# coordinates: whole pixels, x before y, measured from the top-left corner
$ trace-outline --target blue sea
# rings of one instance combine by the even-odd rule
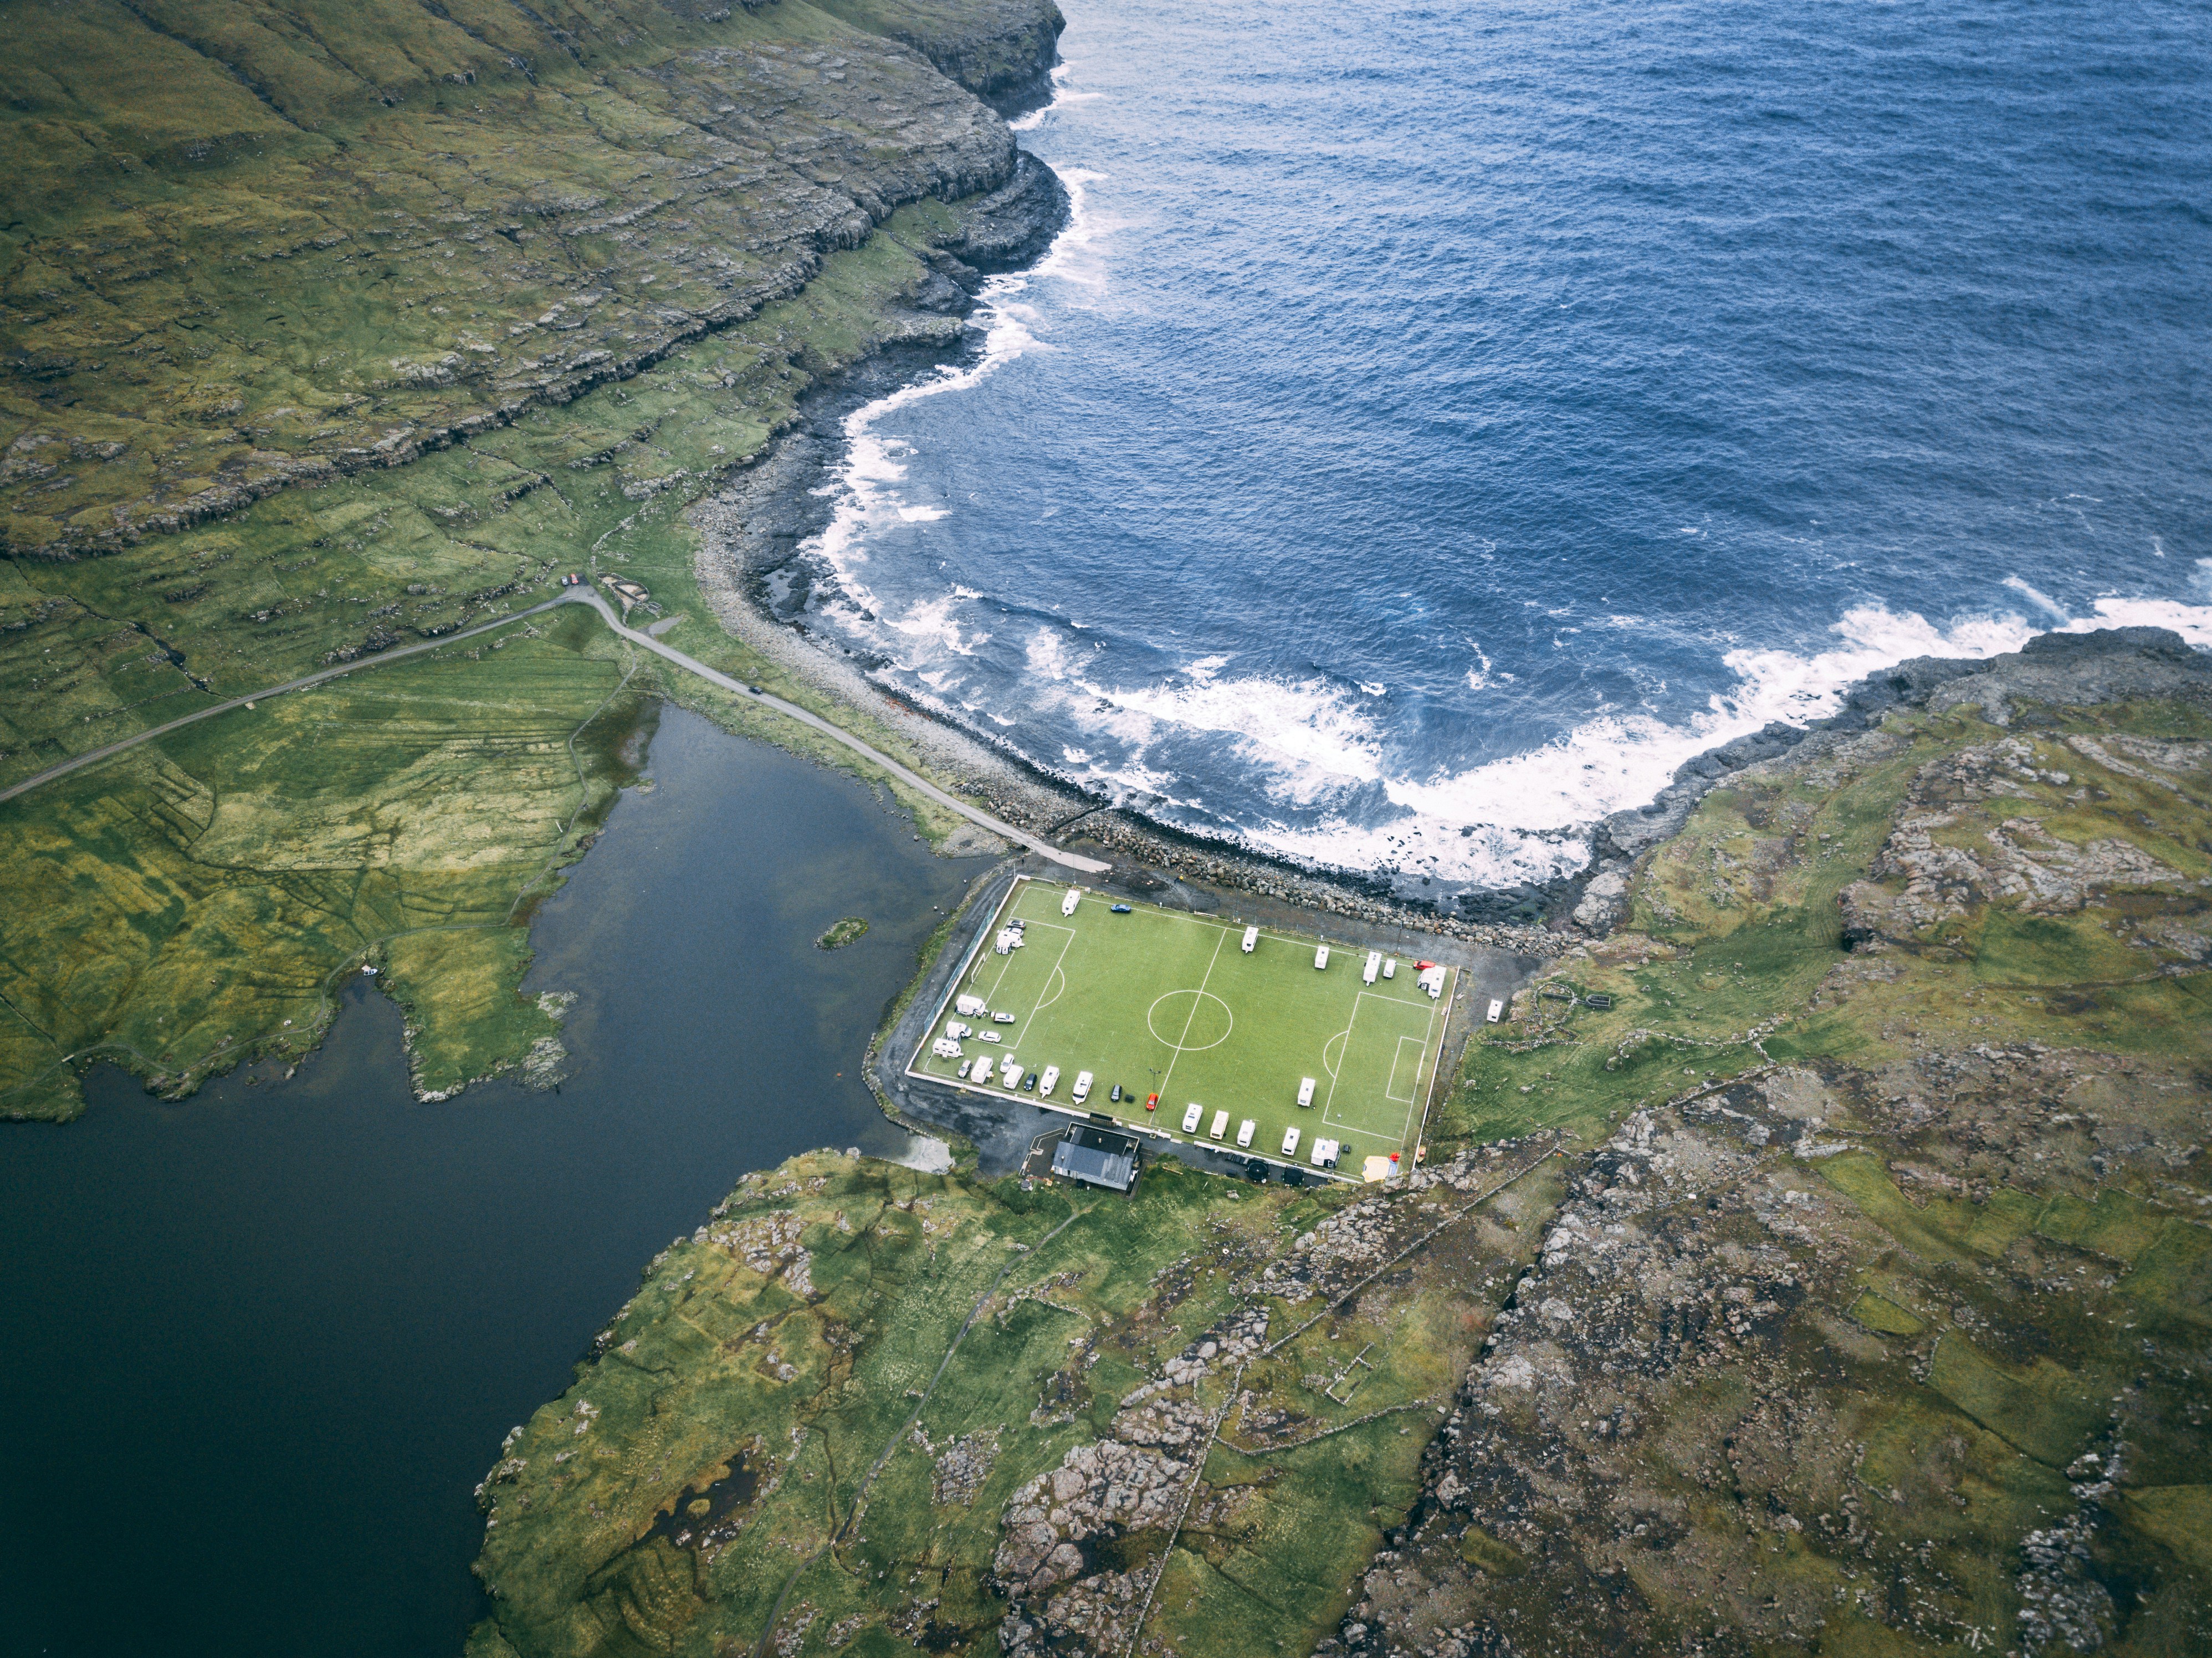
[[[832,526],[809,550],[829,577],[815,623],[885,662],[883,680],[1053,771],[1183,828],[1340,866],[1388,872],[1430,896],[1546,878],[1581,866],[1595,819],[1648,799],[1683,760],[1744,730],[1827,712],[1838,686],[1905,656],[1990,654],[2046,629],[2153,622],[2212,647],[2212,33],[2201,4],[2076,0],[1448,5],[1073,0],[1053,103],[1016,125],[1073,191],[1074,220],[1040,267],[990,285],[968,361],[854,415]]]

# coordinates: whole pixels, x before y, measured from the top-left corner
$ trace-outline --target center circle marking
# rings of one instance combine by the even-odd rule
[[[1156,1039],[1176,1052],[1197,1052],[1215,1047],[1225,1041],[1233,1029],[1233,1017],[1226,1003],[1209,992],[1182,990],[1166,993],[1153,1001],[1147,1013],[1148,1029]]]

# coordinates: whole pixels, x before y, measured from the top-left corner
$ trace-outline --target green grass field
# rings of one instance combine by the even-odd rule
[[[1444,998],[1432,999],[1415,986],[1413,960],[1401,957],[1395,978],[1363,983],[1365,950],[1333,943],[1327,969],[1314,967],[1317,939],[1264,929],[1252,955],[1241,950],[1243,925],[1137,903],[1127,914],[1111,914],[1109,897],[1084,890],[1073,915],[1061,916],[1065,886],[1023,879],[1016,884],[910,1063],[908,1073],[988,1094],[1008,1090],[959,1078],[962,1061],[931,1051],[955,1017],[979,1033],[960,1043],[964,1058],[1016,1059],[1028,1072],[1058,1066],[1061,1075],[1050,1096],[1020,1096],[1071,1110],[1077,1074],[1090,1070],[1095,1083],[1083,1107],[1164,1131],[1181,1141],[1210,1144],[1215,1113],[1230,1113],[1221,1145],[1234,1150],[1241,1122],[1255,1122],[1249,1152],[1280,1161],[1285,1129],[1300,1130],[1296,1161],[1309,1165],[1317,1139],[1341,1142],[1338,1173],[1357,1179],[1364,1157],[1409,1152],[1443,1037],[1455,971],[1448,969]],[[1011,1025],[956,1015],[952,1002],[960,994],[982,995],[993,1011],[1014,1014]],[[997,931],[1016,917],[1027,923],[1025,945],[1002,957],[992,948]],[[1195,1102],[1203,1110],[1196,1133],[1183,1132],[1186,1108]],[[1302,1080],[1316,1081],[1310,1108],[1296,1104]],[[996,1046],[978,1040],[987,1031],[1001,1036]],[[1117,1082],[1128,1097],[1111,1101]]]

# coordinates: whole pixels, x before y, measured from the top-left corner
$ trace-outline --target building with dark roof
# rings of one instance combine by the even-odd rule
[[[1124,1193],[1133,1189],[1138,1176],[1139,1144],[1136,1135],[1086,1122],[1066,1129],[1053,1156],[1051,1174]]]

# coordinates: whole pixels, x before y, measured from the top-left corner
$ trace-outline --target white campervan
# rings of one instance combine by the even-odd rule
[[[1396,957],[1389,957],[1384,962],[1382,970],[1382,976],[1385,981],[1395,979],[1397,964]]]
[[[1230,1114],[1224,1108],[1215,1112],[1209,1131],[1209,1137],[1216,1142],[1224,1139]]]
[[[1079,1106],[1085,1102],[1092,1087],[1093,1075],[1090,1071],[1084,1071],[1078,1073],[1072,1093],[1073,1102]]]
[[[1493,1023],[1500,1022],[1506,1005],[1503,999],[1492,999],[1489,1003],[1486,1022]]]
[[[1312,1149],[1311,1160],[1313,1166],[1319,1168],[1334,1168],[1339,1159],[1340,1142],[1330,1139],[1322,1139],[1316,1141]]]
[[[1317,948],[1315,958],[1315,966],[1317,970],[1326,970],[1329,956],[1329,947],[1323,945]]]
[[[1197,1102],[1189,1102],[1182,1121],[1182,1129],[1185,1133],[1194,1133],[1197,1131],[1202,1114],[1202,1107]]]
[[[1251,953],[1255,951],[1259,937],[1260,929],[1255,924],[1246,927],[1243,933],[1242,942],[1242,950],[1243,953]]]
[[[1316,1085],[1316,1079],[1309,1077],[1302,1078],[1296,1102],[1300,1108],[1311,1108]]]
[[[1281,1154],[1285,1157],[1295,1157],[1302,1132],[1295,1126],[1285,1130],[1281,1145]]]
[[[1249,1149],[1255,1135],[1256,1124],[1255,1120],[1246,1119],[1240,1123],[1236,1143],[1240,1149]]]
[[[1018,1084],[1023,1072],[1023,1066],[1015,1057],[1008,1055],[1000,1061],[1000,1074],[1003,1087],[1012,1090]]]
[[[1039,1093],[1042,1097],[1048,1097],[1059,1079],[1060,1072],[1058,1066],[1049,1065],[1044,1068],[1039,1084]]]
[[[1064,894],[1061,907],[1061,913],[1064,917],[1071,916],[1075,911],[1079,901],[1079,890],[1071,886]]]
[[[1379,951],[1370,950],[1367,954],[1363,972],[1363,982],[1369,985],[1374,984],[1378,976],[1382,957]]]

